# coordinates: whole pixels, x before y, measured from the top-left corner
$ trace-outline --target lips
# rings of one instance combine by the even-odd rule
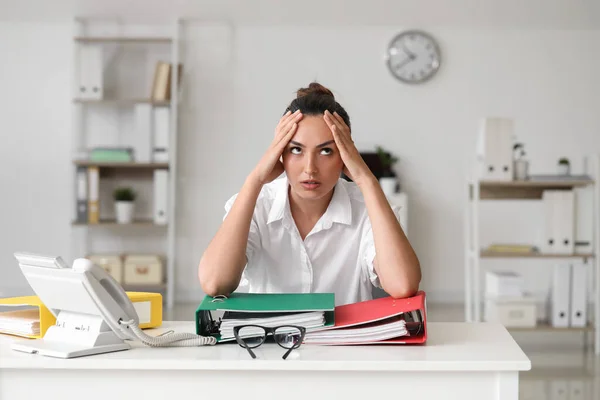
[[[319,181],[315,180],[306,180],[300,182],[302,187],[306,190],[315,190],[319,187],[321,183]]]

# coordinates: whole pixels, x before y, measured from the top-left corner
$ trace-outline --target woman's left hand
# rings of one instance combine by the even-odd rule
[[[340,115],[336,111],[332,115],[327,109],[324,113],[324,120],[332,132],[336,145],[340,153],[344,166],[344,173],[351,179],[360,186],[361,182],[374,176],[364,161],[351,138],[350,130]]]

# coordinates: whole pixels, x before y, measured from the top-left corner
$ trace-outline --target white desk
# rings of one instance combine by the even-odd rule
[[[233,343],[194,348],[148,348],[133,342],[133,350],[65,360],[17,352],[10,349],[10,343],[15,340],[28,340],[0,335],[0,399],[41,399],[45,398],[76,399],[151,399],[171,400],[178,399],[331,399],[376,399],[397,398],[420,399],[478,399],[510,400],[518,398],[519,371],[529,370],[532,364],[502,325],[482,323],[430,323],[428,327],[429,339],[425,346],[346,346],[334,347],[303,345],[285,360],[281,358],[285,350],[274,344],[266,344],[254,350],[258,359],[252,359],[245,349]],[[161,333],[167,330],[194,332],[192,322],[165,322],[163,327],[148,333]]]

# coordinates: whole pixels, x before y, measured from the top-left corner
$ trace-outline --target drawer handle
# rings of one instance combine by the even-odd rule
[[[149,268],[147,267],[136,267],[136,270],[137,274],[142,275],[147,275],[149,270]]]

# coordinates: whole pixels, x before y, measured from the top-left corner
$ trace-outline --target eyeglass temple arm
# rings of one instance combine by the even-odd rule
[[[252,357],[254,359],[256,359],[256,355],[255,354],[252,350],[251,348],[244,346]]]

